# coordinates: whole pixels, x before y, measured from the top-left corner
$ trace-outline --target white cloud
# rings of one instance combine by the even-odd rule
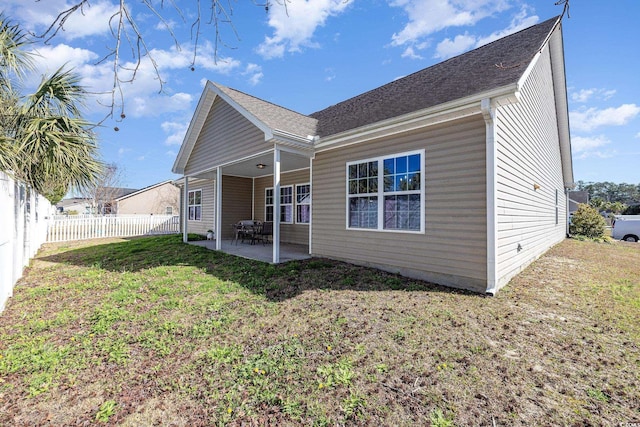
[[[178,146],[182,144],[185,135],[189,125],[189,122],[172,122],[166,121],[161,124],[162,129],[168,136],[165,140],[165,145],[171,146],[176,145]]]
[[[285,2],[286,6],[276,3],[270,8],[268,25],[274,29],[273,36],[265,36],[264,42],[257,47],[256,51],[263,57],[267,59],[281,57],[287,52],[298,52],[304,47],[318,47],[312,40],[314,33],[318,27],[323,26],[328,18],[343,13],[349,5],[350,1],[340,0],[316,0],[314,1],[301,1]]]
[[[531,26],[535,24],[539,21],[539,17],[535,15],[530,16],[528,8],[525,5],[518,14],[511,20],[510,25],[503,29],[492,33],[484,37],[477,37],[466,33],[463,35],[458,35],[452,40],[448,38],[442,41],[437,45],[436,50],[435,58],[446,59],[455,56],[468,50],[482,46]]]
[[[583,103],[589,101],[592,97],[596,97],[598,99],[607,100],[611,98],[616,92],[616,90],[612,90],[593,88],[587,89],[582,89],[576,92],[575,91],[571,93],[571,97],[572,101]]]
[[[601,150],[605,147],[612,143],[607,137],[603,135],[591,137],[580,137],[582,136],[573,137],[571,142],[573,154],[579,159],[594,158],[609,158],[615,155],[615,150]]]
[[[157,116],[169,112],[179,112],[189,110],[193,99],[192,95],[185,93],[177,93],[168,97],[166,95],[138,96],[133,98],[127,109],[131,112],[134,117],[146,117]]]
[[[476,44],[476,38],[465,33],[464,35],[458,35],[452,40],[448,38],[439,43],[436,48],[436,52],[435,57],[445,59],[456,55],[460,53],[468,50]]]
[[[624,104],[616,108],[597,109],[592,107],[587,109],[583,108],[576,111],[570,112],[570,121],[572,129],[579,131],[588,132],[600,127],[607,126],[620,126],[626,124],[640,114],[640,107],[635,104]]]
[[[422,38],[448,27],[465,26],[473,25],[482,19],[495,13],[506,10],[509,6],[508,0],[395,0],[390,2],[390,6],[403,8],[409,21],[401,31],[392,35],[392,45],[399,46],[412,43]]]
[[[253,63],[249,63],[246,67],[244,72],[242,72],[242,76],[249,76],[248,82],[253,86],[259,84],[264,74],[263,74],[261,66]]]
[[[423,59],[423,57],[415,52],[415,50],[413,46],[408,46],[405,50],[401,55],[402,58],[417,59]]]
[[[336,74],[334,69],[332,68],[325,68],[325,75],[326,75],[324,80],[328,82],[330,82],[336,78]]]
[[[97,0],[85,3],[83,7],[77,10],[65,21],[63,29],[58,32],[57,36],[65,40],[71,40],[96,35],[109,33],[109,21],[112,15],[117,12],[118,7],[114,2],[106,0]],[[5,0],[3,6],[6,12],[12,16],[23,21],[26,28],[39,35],[53,23],[61,12],[69,9],[79,2],[66,0],[49,0],[36,2],[32,0]]]
[[[582,153],[588,151],[592,151],[597,148],[602,147],[611,143],[611,142],[607,137],[603,135],[592,137],[573,137],[571,141],[572,149],[575,154]]]

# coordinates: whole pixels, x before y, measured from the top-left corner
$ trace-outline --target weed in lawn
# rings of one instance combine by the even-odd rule
[[[113,400],[106,400],[100,407],[96,414],[95,419],[97,421],[106,423],[114,415],[116,411],[117,403]]]
[[[94,334],[104,334],[110,331],[115,323],[119,321],[127,318],[129,313],[125,310],[108,304],[104,304],[96,308],[89,319],[91,321],[92,325],[91,329]]]
[[[454,423],[452,419],[445,416],[441,409],[437,408],[432,411],[429,416],[430,422],[430,427],[454,427]]]
[[[241,359],[242,355],[242,348],[236,344],[231,346],[224,346],[220,347],[216,346],[208,350],[204,356],[209,363],[219,363],[232,364],[237,362]]]
[[[318,383],[320,388],[330,388],[336,385],[340,385],[349,386],[355,376],[355,374],[352,361],[348,358],[343,358],[333,364],[328,364],[317,367],[317,372],[321,379]]]
[[[594,399],[601,402],[608,403],[611,399],[609,395],[601,390],[599,389],[589,388],[591,389],[587,389],[587,395],[593,399]]]
[[[357,392],[352,391],[347,398],[343,400],[342,408],[345,415],[345,419],[349,420],[358,417],[362,415],[366,407],[366,401],[363,395]]]
[[[286,398],[282,403],[282,411],[293,419],[296,420],[300,420],[303,413],[302,404],[298,401],[294,399]]]

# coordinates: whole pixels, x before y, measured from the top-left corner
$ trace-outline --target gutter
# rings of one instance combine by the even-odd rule
[[[518,101],[518,86],[514,83],[482,93],[440,104],[417,111],[370,124],[325,137],[319,138],[315,145],[317,151],[330,149],[335,145],[358,143],[370,139],[393,134],[399,127],[411,125],[411,129],[401,128],[401,132],[434,124],[449,121],[479,113],[478,103],[485,99],[489,99],[500,105],[510,104]]]

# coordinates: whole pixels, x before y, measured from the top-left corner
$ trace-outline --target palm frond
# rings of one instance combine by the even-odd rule
[[[32,54],[25,49],[33,43],[28,37],[27,33],[23,32],[17,24],[13,24],[10,20],[4,13],[0,13],[0,85],[10,84],[12,75],[21,80],[29,71],[33,70],[34,64],[32,60]]]

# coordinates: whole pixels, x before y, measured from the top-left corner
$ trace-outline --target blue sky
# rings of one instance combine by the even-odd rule
[[[563,9],[552,0],[287,0],[286,11],[281,2],[273,0],[268,14],[251,0],[221,0],[231,15],[233,26],[221,24],[221,41],[215,55],[213,26],[203,25],[195,70],[189,68],[192,55],[191,24],[196,16],[195,0],[178,0],[182,15],[167,5],[160,12],[180,43],[179,51],[165,27],[140,1],[130,1],[131,15],[141,29],[164,81],[163,93],[149,61],[144,60],[134,83],[123,85],[126,118],[120,122],[108,119],[98,131],[103,160],[116,163],[123,172],[123,186],[140,188],[175,177],[170,171],[206,79],[229,86],[306,115],[561,13]],[[640,1],[571,0],[570,16],[563,19],[564,42],[575,180],[640,183],[640,50],[640,26],[636,25],[640,10]],[[115,0],[92,0],[83,12],[68,19],[64,30],[47,44],[35,44],[39,56],[37,76],[66,64],[75,68],[90,91],[100,93],[113,87],[112,62],[99,62],[114,43],[109,31],[109,18],[115,9]],[[35,33],[40,33],[74,0],[4,0],[4,13]],[[109,112],[101,103],[109,103],[110,98],[98,94],[87,101],[87,116],[97,122]],[[125,51],[122,61],[131,61]],[[200,0],[204,8],[210,0]],[[150,1],[159,8],[159,0]],[[33,86],[37,79],[25,82]]]

